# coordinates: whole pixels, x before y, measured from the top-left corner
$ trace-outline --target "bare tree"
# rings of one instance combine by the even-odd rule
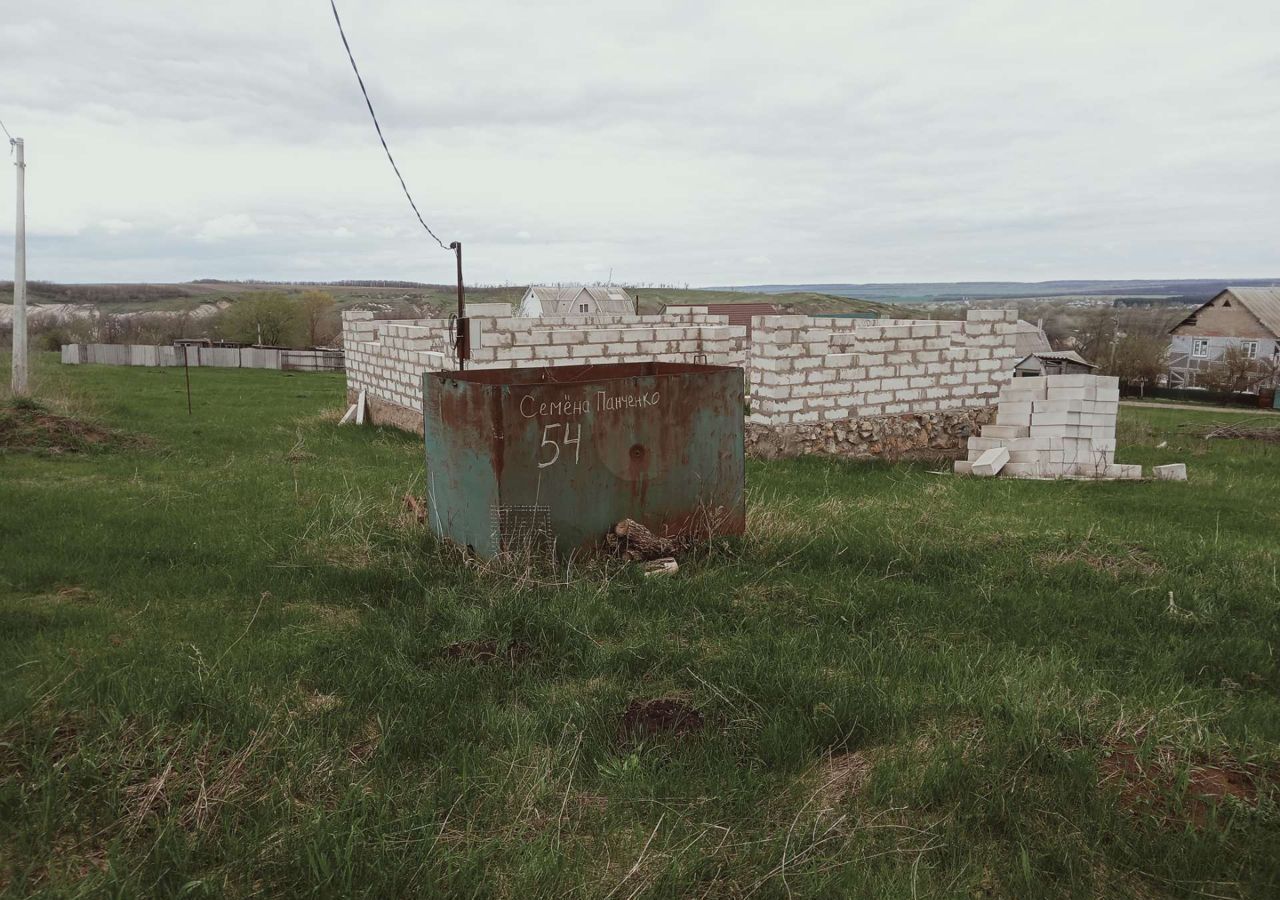
[[[1115,342],[1114,351],[1102,367],[1102,373],[1117,376],[1123,385],[1154,384],[1167,372],[1169,346],[1167,338],[1163,335],[1153,334],[1127,333]]]
[[[1197,384],[1208,389],[1226,392],[1251,392],[1274,383],[1276,375],[1276,360],[1260,360],[1249,356],[1241,345],[1233,345],[1211,366],[1197,375]]]
[[[1114,312],[1111,308],[1100,306],[1090,310],[1081,323],[1074,342],[1076,348],[1081,355],[1105,368],[1109,366],[1113,358],[1117,336],[1117,321]]]
[[[335,324],[336,318],[336,301],[328,292],[314,290],[310,290],[303,293],[298,299],[302,318],[307,329],[308,345],[313,347],[330,342],[338,329]]]

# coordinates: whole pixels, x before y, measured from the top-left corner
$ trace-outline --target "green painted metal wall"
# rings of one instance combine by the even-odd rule
[[[562,367],[429,374],[424,377],[424,424],[429,520],[435,532],[474,549],[480,556],[491,556],[534,533],[548,533],[561,554],[593,546],[622,518],[635,519],[658,534],[740,534],[745,525],[745,491],[743,373],[739,368],[653,363],[604,366]]]

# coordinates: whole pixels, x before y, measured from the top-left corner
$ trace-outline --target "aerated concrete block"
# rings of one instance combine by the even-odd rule
[[[1045,457],[1045,452],[1036,450],[1010,450],[1010,465],[1017,463],[1037,463]]]
[[[1017,379],[999,388],[999,397],[1002,402],[1029,402],[1046,399],[1046,393],[1043,389],[1035,390],[1024,390],[1019,383],[1023,379]]]
[[[1095,390],[1090,387],[1052,387],[1048,388],[1047,397],[1048,401],[1061,400],[1070,400],[1091,401],[1095,399]]]
[[[1034,401],[1032,405],[1032,414],[1037,417],[1042,414],[1073,412],[1082,412],[1084,401],[1073,399],[1056,399],[1051,397],[1049,399]]]
[[[1021,452],[1032,451],[1047,452],[1056,450],[1061,452],[1064,439],[1057,437],[1028,437],[1010,439],[1002,442],[1012,452]]]
[[[1017,377],[1011,380],[1007,386],[1010,389],[1022,391],[1027,391],[1038,392],[1042,397],[1047,389],[1050,379],[1046,376],[1036,376],[1032,377]]]
[[[1021,426],[1030,424],[1033,404],[1029,403],[1008,403],[1000,402],[997,412],[997,424]]]
[[[1003,447],[986,450],[972,464],[970,473],[976,476],[987,477],[996,476],[1009,461],[1009,451]]]
[[[1029,436],[1029,426],[1023,425],[998,425],[985,425],[981,427],[981,435],[984,437],[1002,439],[1015,439]]]
[[[980,453],[1005,446],[1007,442],[1005,439],[974,435],[967,438],[967,449],[972,452]]]
[[[1185,464],[1179,463],[1156,466],[1153,469],[1153,473],[1156,479],[1163,480],[1183,481],[1187,480],[1187,472]]]

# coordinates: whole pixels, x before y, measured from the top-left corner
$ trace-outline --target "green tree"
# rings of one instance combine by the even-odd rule
[[[219,331],[224,338],[245,343],[259,343],[270,346],[279,346],[290,343],[300,329],[302,318],[300,304],[294,299],[280,292],[259,292],[247,294],[233,302],[220,316]]]

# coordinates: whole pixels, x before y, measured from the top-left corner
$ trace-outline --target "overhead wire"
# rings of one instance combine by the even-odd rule
[[[355,74],[382,146],[408,201],[421,225],[443,250],[451,249],[434,233],[421,214],[393,157],[378,120],[343,27],[336,5],[336,0],[330,0],[332,10],[346,53]]]

